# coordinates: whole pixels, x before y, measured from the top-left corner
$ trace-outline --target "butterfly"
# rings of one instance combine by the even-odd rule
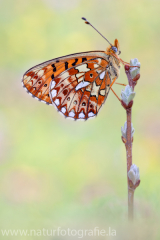
[[[124,64],[123,60],[119,58],[120,50],[119,43],[116,38],[113,45],[105,38],[110,44],[106,51],[93,51],[77,53],[53,59],[42,63],[31,68],[23,74],[22,84],[26,91],[34,98],[49,105],[54,104],[59,112],[61,112],[65,117],[69,117],[75,119],[86,119],[96,116],[106,99],[113,84],[119,75],[121,62]],[[82,18],[86,23],[91,25],[95,29],[85,18]]]

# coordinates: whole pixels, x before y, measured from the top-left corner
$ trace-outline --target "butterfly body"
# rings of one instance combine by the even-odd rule
[[[74,54],[58,58],[53,59],[38,65],[28,70],[24,75],[22,80],[23,86],[27,91],[33,97],[48,104],[54,104],[59,111],[64,114],[65,117],[70,117],[76,119],[87,119],[98,114],[100,108],[107,98],[113,80],[118,78],[120,71],[120,61],[118,56],[119,52],[119,45],[118,40],[115,40],[114,46],[118,49],[116,53],[110,46],[106,51],[94,51]]]

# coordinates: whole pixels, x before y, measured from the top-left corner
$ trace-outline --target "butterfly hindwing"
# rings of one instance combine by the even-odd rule
[[[98,113],[99,107],[97,108],[98,104],[102,105],[104,98],[105,88],[105,82],[106,76],[105,69],[98,63],[100,59],[91,59],[81,64],[76,67],[69,69],[63,72],[52,80],[53,88],[51,87],[50,94],[51,92],[51,98],[53,102],[57,106],[58,110],[62,112],[66,117],[72,117],[75,119],[86,119],[94,116]],[[98,101],[99,95],[102,95],[101,100]]]
[[[83,53],[71,55],[51,60],[47,62],[41,64],[34,67],[29,70],[24,74],[22,82],[28,93],[29,93],[34,97],[41,101],[43,101],[48,104],[55,104],[58,110],[62,112],[66,117],[71,117],[75,119],[87,119],[96,115],[104,102],[109,91],[109,87],[111,82],[109,75],[107,71],[108,61],[101,56],[100,57],[101,52],[90,52],[86,53]]]

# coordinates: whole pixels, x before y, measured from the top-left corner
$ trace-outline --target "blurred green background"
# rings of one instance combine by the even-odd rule
[[[139,1],[117,0],[31,0],[0,0],[0,7],[0,86],[1,91],[0,98],[1,102],[0,115],[0,155],[1,159],[0,174],[0,229],[53,229],[59,227],[65,228],[90,229],[96,227],[107,229],[112,226],[117,232],[115,239],[160,239],[159,225],[160,217],[160,98],[159,56],[160,30],[160,5],[158,0],[143,0]],[[39,102],[30,97],[21,86],[21,78],[24,72],[34,65],[53,58],[81,51],[104,50],[108,47],[108,43],[82,21],[80,17],[85,17],[113,43],[114,39],[118,38],[121,48],[121,57],[125,62],[137,57],[141,64],[141,77],[135,89],[136,95],[134,102],[132,119],[135,130],[133,148],[133,161],[140,169],[141,185],[135,190],[135,220],[133,226],[127,225],[127,199],[126,154],[124,145],[121,140],[121,128],[126,120],[125,111],[112,93],[96,118],[85,122],[79,121],[75,122],[69,119],[65,119],[52,107]],[[128,83],[122,66],[120,78],[116,82]],[[122,87],[114,84],[114,89],[120,97]],[[42,236],[37,239],[54,239],[52,237]],[[67,236],[56,239],[71,239]],[[27,238],[28,239],[36,239],[35,235]],[[21,235],[18,239],[27,239]],[[11,236],[6,239],[17,239]],[[101,239],[114,239],[109,237]]]

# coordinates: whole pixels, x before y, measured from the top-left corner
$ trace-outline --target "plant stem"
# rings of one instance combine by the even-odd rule
[[[132,164],[132,142],[131,129],[132,131],[131,126],[131,109],[133,108],[128,108],[130,109],[126,109],[127,119],[127,130],[126,139],[127,141],[125,145],[126,146],[127,160],[127,172],[129,171]]]
[[[133,218],[133,205],[134,193],[134,189],[130,188],[129,184],[128,171],[129,171],[131,166],[132,166],[132,139],[131,130],[132,132],[131,123],[131,113],[132,107],[128,109],[126,109],[127,117],[127,126],[126,143],[125,143],[127,158],[127,171],[128,193],[128,217],[131,221]]]
[[[124,108],[125,108],[127,116],[127,127],[126,134],[126,138],[125,140],[122,136],[122,141],[125,143],[127,159],[127,174],[128,192],[128,218],[129,220],[133,220],[134,214],[133,215],[134,209],[134,190],[139,186],[140,182],[140,180],[138,180],[134,185],[133,182],[129,179],[128,175],[128,171],[129,172],[132,165],[132,141],[133,143],[132,134],[131,116],[132,110],[133,100],[129,102],[128,107],[122,100],[121,103]],[[139,73],[135,78],[136,79],[132,79],[130,72],[130,70],[128,66],[125,66],[125,72],[127,76],[129,85],[134,89],[135,86],[137,82],[135,82],[139,79],[140,75]]]
[[[129,185],[128,187],[128,219],[132,221],[134,217],[133,212],[134,214],[134,203],[133,205],[134,201],[134,189],[129,188]]]

